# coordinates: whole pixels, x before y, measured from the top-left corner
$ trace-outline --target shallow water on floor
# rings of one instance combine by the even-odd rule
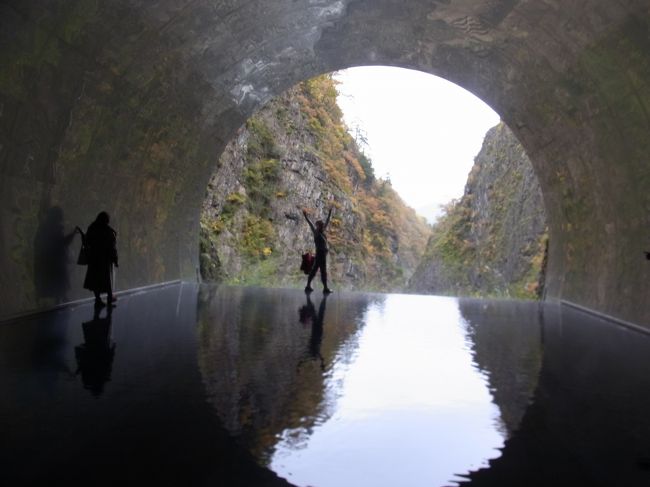
[[[112,314],[86,303],[0,325],[0,484],[5,485],[113,485],[338,486],[522,486],[576,485],[637,487],[650,484],[650,337],[565,306],[527,302],[460,299],[425,296],[336,293],[325,299],[318,291],[309,297],[297,290],[214,287],[185,283],[122,296]]]
[[[537,383],[542,354],[538,304],[519,302],[517,320],[491,320],[486,304],[483,323],[471,323],[461,312],[472,304],[460,305],[457,299],[426,296],[349,294],[326,297],[319,294],[304,296],[291,291],[239,289],[223,289],[220,296],[208,297],[200,315],[203,325],[200,343],[202,370],[214,405],[225,424],[263,464],[298,486],[329,486],[364,485],[383,486],[456,485],[468,471],[488,466],[488,460],[498,457],[511,428],[516,428]],[[508,393],[505,418],[495,397],[495,388],[499,381],[511,382]],[[224,301],[235,305],[237,317],[223,317]],[[224,384],[224,377],[236,379]]]

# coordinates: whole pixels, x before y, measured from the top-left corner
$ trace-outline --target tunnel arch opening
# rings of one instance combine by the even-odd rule
[[[337,289],[425,292],[433,294],[502,296],[537,299],[542,295],[547,236],[542,197],[531,164],[518,140],[487,106],[458,86],[428,74],[375,65],[366,69],[329,73],[305,80],[265,104],[239,129],[235,138],[228,143],[210,180],[202,208],[200,236],[200,273],[203,279],[237,284],[302,287],[306,278],[298,269],[301,254],[313,250],[310,234],[301,214],[302,209],[313,208],[312,219],[325,218],[330,207],[335,209],[330,231],[329,276]],[[427,194],[426,202],[447,207],[433,234],[414,210],[418,192]],[[370,143],[364,144],[350,125],[367,123],[374,120]],[[363,108],[341,107],[353,83]],[[398,186],[383,174],[400,169]],[[366,109],[365,121],[349,121]],[[406,179],[402,166],[409,167],[414,174]],[[383,109],[367,113],[369,105],[380,105]],[[363,93],[376,84],[372,99]],[[402,125],[411,127],[408,131],[395,128]],[[372,152],[378,140],[384,145]],[[379,155],[382,166],[377,166],[375,154]],[[410,110],[395,108],[410,105]]]
[[[311,75],[356,65],[378,64],[408,67],[444,77],[469,90],[493,106],[525,146],[539,176],[550,224],[548,296],[642,325],[650,322],[650,310],[645,303],[650,273],[642,252],[650,239],[648,223],[650,169],[647,164],[650,96],[649,31],[650,15],[645,0],[552,6],[507,0],[487,3],[464,0],[444,2],[380,0],[327,1],[296,6],[294,2],[196,3],[181,9],[170,3],[146,5],[126,0],[117,7],[82,0],[44,6],[38,2],[10,2],[4,6],[2,56],[9,68],[0,83],[3,110],[2,179],[2,308],[7,315],[39,308],[34,281],[33,241],[38,225],[38,208],[46,204],[62,207],[69,222],[89,222],[101,207],[114,214],[123,246],[122,287],[135,287],[173,279],[195,277],[198,257],[193,238],[199,225],[197,211],[214,157],[261,102]]]

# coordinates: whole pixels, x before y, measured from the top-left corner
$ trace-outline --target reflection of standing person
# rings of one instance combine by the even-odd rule
[[[98,396],[102,394],[106,382],[110,381],[115,348],[111,338],[111,312],[109,306],[106,318],[100,318],[100,308],[96,306],[92,321],[82,323],[84,343],[74,348],[77,362],[77,373],[81,373],[84,388],[90,390],[93,395]]]
[[[307,286],[305,288],[306,293],[312,292],[311,282],[319,268],[320,270],[321,280],[324,286],[323,291],[326,294],[333,292],[328,288],[327,281],[326,257],[329,250],[325,231],[330,221],[332,209],[330,208],[326,221],[318,220],[314,225],[308,217],[306,210],[303,210],[303,214],[313,233],[316,251],[314,262],[313,266],[308,276]]]
[[[84,241],[88,255],[87,271],[84,283],[84,288],[91,290],[95,296],[95,305],[99,307],[106,305],[101,301],[100,293],[107,293],[107,299],[109,306],[115,301],[112,288],[112,266],[118,267],[118,259],[116,247],[116,232],[109,225],[109,215],[105,212],[101,212],[89,227],[85,236]]]
[[[324,360],[321,353],[321,347],[323,336],[323,325],[326,308],[327,294],[322,297],[317,314],[309,293],[306,294],[307,303],[299,309],[299,319],[302,324],[307,324],[308,321],[311,321],[311,333],[308,348],[308,357],[314,359],[319,359],[322,371],[325,367]]]
[[[35,239],[34,274],[37,294],[39,298],[53,298],[56,304],[67,301],[67,292],[70,287],[70,282],[68,268],[68,249],[75,235],[75,230],[66,235],[64,231],[64,220],[63,211],[60,207],[56,206],[48,209],[44,220],[39,226]]]

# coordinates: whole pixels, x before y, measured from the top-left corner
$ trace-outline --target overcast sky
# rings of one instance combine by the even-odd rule
[[[407,204],[429,218],[432,209],[462,195],[467,176],[487,130],[499,122],[499,116],[481,100],[458,86],[440,78],[417,71],[386,67],[360,67],[341,71],[334,76],[340,83],[338,100],[348,126],[353,129],[358,126],[364,131],[368,141],[367,153],[371,156],[377,177],[389,175],[393,186]]]

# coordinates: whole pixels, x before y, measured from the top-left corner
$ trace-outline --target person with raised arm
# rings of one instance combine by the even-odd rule
[[[324,286],[323,293],[328,294],[332,292],[327,283],[327,264],[326,266],[327,254],[329,251],[327,239],[325,231],[329,224],[332,212],[332,208],[330,208],[325,222],[318,220],[313,224],[304,208],[302,212],[313,233],[315,248],[315,257],[313,265],[308,277],[307,284],[304,291],[308,293],[313,291],[311,283],[318,270],[320,270],[321,280]]]

